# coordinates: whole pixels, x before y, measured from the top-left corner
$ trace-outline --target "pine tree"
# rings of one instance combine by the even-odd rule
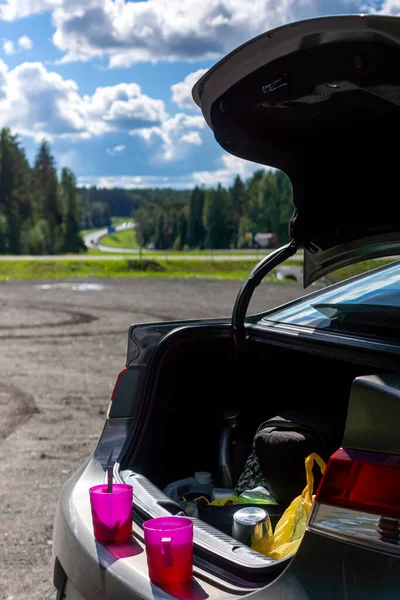
[[[205,190],[195,186],[190,198],[188,223],[187,242],[190,247],[195,248],[204,248],[205,232],[203,222],[203,216],[205,197]]]
[[[164,207],[164,248],[171,248],[176,240],[178,233],[178,218],[177,211],[174,206],[170,207],[166,206],[168,207]]]
[[[165,223],[164,216],[163,212],[160,212],[157,219],[156,224],[155,239],[155,243],[156,249],[161,250],[162,250],[166,248],[165,236],[165,228],[164,230]]]
[[[22,229],[25,222],[30,218],[33,209],[30,194],[30,168],[23,151],[20,146],[17,136],[11,134],[9,129],[3,128],[0,133],[0,210],[3,216],[2,235],[3,239],[0,247],[0,251],[7,251],[12,254],[20,254],[22,249]]]
[[[63,168],[61,178],[61,195],[64,206],[64,239],[63,248],[64,252],[70,252],[77,253],[86,249],[85,247],[79,233],[79,224],[80,220],[78,207],[76,187],[76,180],[75,176],[71,170],[67,168]]]
[[[243,215],[240,220],[239,224],[238,235],[237,247],[240,248],[252,247],[252,238],[248,239],[247,237],[248,233],[252,235],[252,224],[249,217],[245,215]]]
[[[138,243],[140,248],[146,247],[151,243],[155,241],[155,232],[158,212],[154,204],[150,203],[144,205],[135,212],[136,234]]]
[[[230,247],[232,235],[232,223],[229,209],[228,192],[219,184],[216,190],[207,190],[206,194],[204,210],[204,223],[206,231],[206,247],[213,249],[224,249]]]
[[[187,230],[187,220],[185,212],[182,210],[179,216],[178,221],[178,234],[176,238],[173,246],[174,250],[181,251],[186,244]]]
[[[244,184],[239,175],[237,175],[234,181],[234,183],[230,191],[232,207],[233,234],[233,244],[236,248],[238,244],[239,226],[240,220],[244,213],[246,202],[246,188]]]
[[[35,183],[35,189],[37,196],[37,203],[40,216],[47,222],[46,249],[47,253],[52,254],[58,252],[62,247],[63,243],[61,227],[62,219],[62,213],[59,199],[57,174],[54,162],[54,158],[51,154],[48,142],[44,140],[41,144],[37,155],[34,167]]]
[[[182,249],[185,246],[187,238],[187,219],[186,215],[184,211],[183,210],[180,214],[178,224],[178,235],[180,239],[180,244]]]

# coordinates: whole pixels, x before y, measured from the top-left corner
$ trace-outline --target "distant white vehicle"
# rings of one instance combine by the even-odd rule
[[[276,270],[276,276],[278,280],[289,280],[301,283],[303,279],[303,269],[302,265],[296,266],[295,265],[289,266],[281,265]]]
[[[245,236],[245,241],[249,247],[262,248],[276,248],[279,244],[279,240],[278,236],[274,233],[265,233],[259,232],[255,234],[248,232]]]

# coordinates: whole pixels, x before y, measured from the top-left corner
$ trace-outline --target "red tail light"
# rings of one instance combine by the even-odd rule
[[[119,381],[121,377],[128,369],[129,368],[124,368],[118,375],[115,383],[113,391],[111,397],[111,401],[115,400],[114,399],[117,387],[118,387]]]
[[[400,456],[360,451],[347,450],[341,449],[330,458],[326,471],[316,496],[316,503],[338,506],[395,518],[400,518]]]

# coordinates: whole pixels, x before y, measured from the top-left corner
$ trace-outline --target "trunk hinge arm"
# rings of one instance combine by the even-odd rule
[[[252,271],[241,288],[235,302],[232,317],[232,325],[235,345],[237,351],[239,351],[245,338],[245,320],[248,307],[253,294],[257,286],[261,283],[265,276],[280,264],[295,254],[300,247],[300,243],[294,240],[285,245],[275,250],[261,260]]]

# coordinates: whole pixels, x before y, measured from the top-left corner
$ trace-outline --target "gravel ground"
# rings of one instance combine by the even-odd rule
[[[52,522],[58,495],[63,483],[93,450],[102,428],[109,399],[117,373],[124,367],[128,326],[132,323],[175,319],[229,316],[239,287],[238,282],[191,280],[134,279],[130,280],[91,280],[89,286],[81,286],[82,282],[1,282],[0,287],[0,306],[2,313],[0,324],[0,481],[0,600],[46,600],[55,598],[51,568]],[[294,284],[267,283],[261,286],[256,295],[252,306],[254,313],[280,304],[303,294],[302,288]]]

